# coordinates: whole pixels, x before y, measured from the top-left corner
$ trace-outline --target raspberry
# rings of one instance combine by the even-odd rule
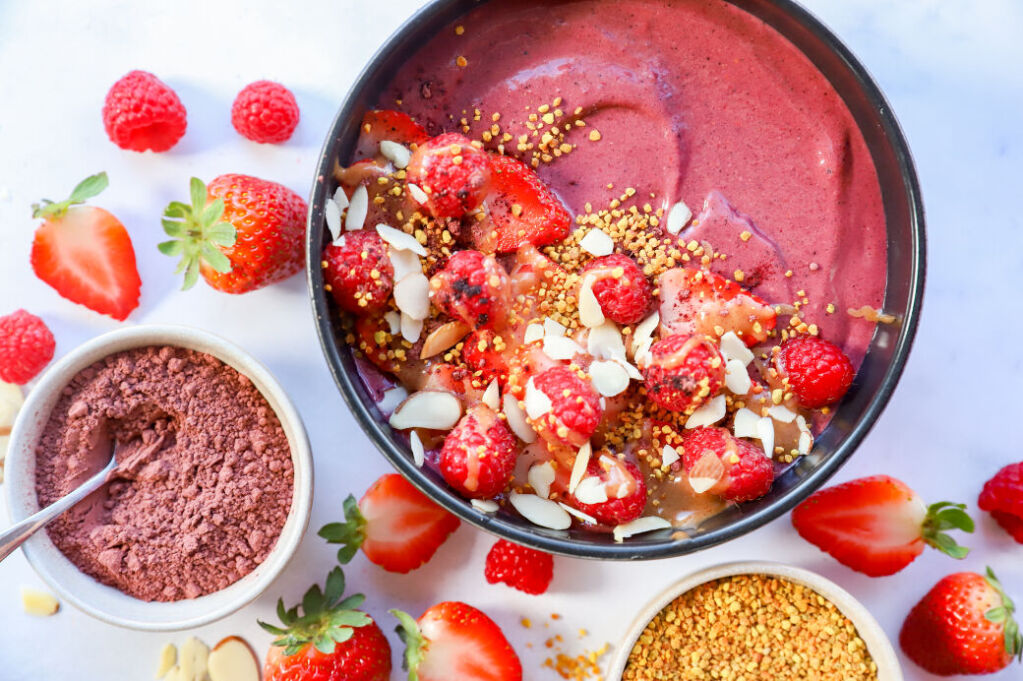
[[[502,582],[511,587],[532,595],[539,595],[546,591],[553,577],[553,557],[548,554],[501,539],[497,541],[488,553],[485,566],[485,576],[488,583],[493,584]]]
[[[408,182],[419,186],[427,195],[426,207],[434,217],[461,217],[479,207],[487,193],[491,172],[490,160],[486,152],[473,146],[468,138],[456,133],[446,133],[433,138],[419,145],[412,155],[407,170]]]
[[[22,308],[12,313],[0,318],[0,380],[17,384],[25,384],[35,377],[49,362],[54,356],[55,346],[54,336],[42,319],[29,313]]]
[[[720,391],[725,376],[725,364],[718,348],[705,337],[676,334],[659,341],[651,346],[651,362],[644,370],[644,378],[647,395],[657,404],[670,411],[690,414]]]
[[[550,411],[536,419],[530,419],[540,436],[550,442],[580,447],[587,442],[598,426],[603,410],[600,403],[600,397],[589,382],[565,366],[555,366],[540,373],[532,379],[534,388],[545,394],[551,403]],[[526,396],[527,408],[530,400],[530,392],[527,386]]]
[[[807,408],[819,408],[838,401],[846,392],[852,383],[855,371],[848,357],[835,344],[815,336],[801,335],[786,341],[776,359],[776,368],[788,382],[789,386],[801,405]]]
[[[502,337],[488,329],[481,329],[471,333],[464,339],[461,354],[463,360],[467,366],[477,373],[480,378],[487,382],[497,377],[504,384],[508,374],[508,364],[502,351],[505,347]]]
[[[300,114],[294,94],[281,84],[261,79],[246,86],[237,95],[232,106],[231,121],[234,128],[244,137],[257,143],[280,143],[289,139],[299,122]]]
[[[448,260],[443,270],[434,275],[430,280],[431,296],[435,305],[452,317],[461,319],[476,329],[500,326],[508,306],[506,301],[508,280],[506,272],[493,256],[486,256],[475,250],[465,250],[454,253]]]
[[[692,478],[705,477],[711,471],[720,476],[717,483],[706,491],[730,501],[741,502],[756,499],[766,494],[771,488],[774,477],[774,465],[762,450],[746,440],[734,437],[727,429],[716,427],[701,427],[684,430],[682,459],[685,470]],[[721,466],[711,458],[709,462],[703,458],[708,455],[719,458]]]
[[[162,152],[171,149],[185,133],[187,125],[187,116],[185,108],[174,91],[154,75],[144,71],[137,70],[130,72],[117,81],[107,93],[102,113],[105,130],[109,138],[120,148],[140,152],[147,150]]]
[[[613,460],[606,456],[590,460],[587,469],[587,475],[599,478],[605,483],[608,499],[602,502],[591,504],[582,502],[573,494],[569,494],[569,503],[580,511],[593,517],[598,523],[613,526],[632,521],[641,516],[647,502],[647,490],[644,478],[637,466],[630,461]],[[618,487],[622,484],[627,485],[625,497],[617,497]]]
[[[480,405],[470,410],[447,436],[439,456],[439,469],[446,482],[463,496],[470,498],[489,499],[503,491],[511,478],[518,452],[516,439],[504,424],[490,408]]]
[[[999,471],[996,475],[986,482],[979,497],[978,505],[981,510],[989,511],[1001,527],[1007,531],[1018,543],[1023,543],[1023,462],[1007,465]]]
[[[592,290],[605,316],[620,324],[636,324],[645,317],[652,299],[652,288],[642,271],[633,259],[623,254],[613,254],[592,260],[584,269],[584,280],[587,273],[594,277]]]
[[[340,307],[351,312],[360,313],[381,309],[386,306],[393,286],[393,269],[385,243],[375,231],[359,230],[345,233],[339,241],[327,245],[323,252],[324,276],[334,299]]]

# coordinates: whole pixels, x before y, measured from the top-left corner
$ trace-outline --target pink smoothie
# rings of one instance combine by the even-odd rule
[[[583,118],[586,126],[573,125],[564,142],[575,145],[573,152],[539,166],[538,173],[576,214],[588,203],[600,209],[630,186],[637,190],[637,200],[665,209],[682,199],[698,218],[681,236],[706,241],[730,258],[713,266],[727,277],[742,269],[746,285],[775,304],[809,299],[800,316],[819,325],[823,336],[841,345],[858,366],[872,336],[874,324],[846,315],[847,308],[881,307],[886,281],[886,232],[879,185],[866,145],[842,99],[802,53],[765,23],[721,0],[582,0],[574,2],[496,1],[481,6],[437,35],[403,67],[379,106],[407,111],[432,132],[460,129],[462,116],[474,139],[497,122],[502,134],[529,135],[528,115],[559,97],[566,123]],[[505,145],[507,153],[516,153],[514,140]],[[496,149],[500,135],[487,146]]]

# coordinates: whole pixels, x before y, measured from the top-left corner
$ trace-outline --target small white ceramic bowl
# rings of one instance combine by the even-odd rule
[[[894,650],[883,630],[871,614],[853,596],[833,582],[817,574],[801,568],[768,561],[744,561],[722,564],[704,569],[686,577],[668,587],[643,608],[630,626],[614,654],[606,677],[607,681],[620,681],[624,672],[628,658],[636,642],[651,620],[664,608],[679,596],[700,585],[717,579],[739,575],[758,574],[779,577],[812,589],[833,603],[855,626],[877,667],[877,681],[903,681],[902,671]]]
[[[226,616],[257,598],[281,572],[292,557],[307,527],[311,509],[313,468],[309,442],[301,418],[279,383],[262,364],[234,344],[201,330],[181,326],[145,325],[116,330],[86,342],[52,365],[29,394],[14,425],[5,466],[7,502],[12,522],[18,522],[39,510],[35,486],[35,449],[42,429],[63,388],[76,373],[110,354],[137,347],[171,345],[208,353],[248,377],[266,399],[279,418],[290,447],[294,470],[294,488],[291,508],[274,550],[250,573],[225,589],[193,599],[173,602],[145,602],[99,582],[79,570],[53,544],[45,531],[40,531],[22,546],[27,559],[40,576],[62,599],[85,612],[111,624],[142,630],[165,631],[195,628]]]

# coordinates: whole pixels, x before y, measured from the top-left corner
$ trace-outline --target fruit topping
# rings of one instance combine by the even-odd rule
[[[336,241],[326,246],[323,252],[324,278],[330,294],[340,307],[351,312],[363,314],[386,308],[394,286],[394,268],[388,254],[388,246],[377,233],[369,230],[360,230],[346,233]]]
[[[621,254],[613,254],[591,260],[583,270],[583,286],[589,286],[599,304],[604,317],[620,324],[636,324],[646,316],[652,301],[652,288],[640,268],[632,258]]]
[[[739,502],[750,501],[763,496],[770,490],[774,477],[774,466],[764,452],[747,440],[734,437],[727,429],[716,427],[699,427],[685,430],[683,434],[682,453],[683,466],[687,473],[691,487],[698,493],[710,492],[730,501]]]
[[[590,381],[565,366],[555,366],[540,373],[530,380],[526,387],[525,400],[525,409],[528,421],[541,437],[553,444],[565,445],[576,448],[587,442],[599,423],[603,409],[600,400]]]
[[[660,278],[660,317],[662,326],[671,334],[703,334],[717,339],[730,329],[749,346],[765,341],[776,324],[776,311],[757,296],[743,289],[741,285],[704,269],[687,267],[668,270]]]
[[[611,526],[621,525],[637,519],[642,515],[647,499],[647,487],[643,476],[637,466],[632,462],[605,455],[593,458],[588,463],[585,474],[573,491],[569,493],[567,503],[574,508],[593,518],[599,523]]]
[[[426,198],[424,206],[435,217],[459,218],[478,208],[486,195],[491,177],[491,165],[489,156],[464,136],[456,133],[446,133],[421,143],[412,154],[407,167],[408,182],[422,191]]]
[[[849,358],[833,343],[815,336],[801,335],[790,339],[783,344],[775,362],[777,369],[802,406],[809,408],[820,408],[840,400],[852,383],[855,371]]]
[[[439,460],[439,468],[446,482],[464,497],[485,499],[492,498],[502,492],[510,481],[517,457],[518,449],[514,436],[491,408],[480,405],[468,411],[454,429],[446,436]]]
[[[506,272],[493,256],[486,256],[477,251],[463,250],[452,255],[443,269],[430,279],[430,293],[433,303],[451,317],[465,321],[473,329],[501,327],[508,307],[507,293],[508,285]]]
[[[646,392],[648,397],[662,407],[670,411],[690,414],[720,392],[725,378],[725,363],[718,347],[703,336],[690,336],[683,334],[673,334],[655,343],[651,346],[649,363],[643,370]]]

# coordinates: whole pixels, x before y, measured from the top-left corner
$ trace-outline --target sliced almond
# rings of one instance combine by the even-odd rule
[[[413,183],[409,183],[407,186],[411,196],[419,205],[425,204],[429,198],[425,191],[417,185]]]
[[[672,206],[668,214],[666,224],[666,229],[670,234],[675,235],[679,234],[682,230],[691,220],[693,216],[692,210],[683,201],[679,201]]]
[[[511,393],[507,393],[503,396],[502,403],[502,411],[506,418],[508,426],[517,437],[524,442],[529,443],[535,442],[537,438],[537,434],[530,425],[526,422],[526,416],[519,404],[517,399]]]
[[[342,235],[342,228],[341,209],[333,199],[327,199],[324,204],[324,218],[331,236],[331,241],[336,241]]]
[[[718,455],[711,451],[706,451],[696,462],[688,473],[688,481],[693,490],[698,494],[705,493],[718,483],[725,472],[724,465]]]
[[[425,320],[429,313],[430,306],[429,291],[429,279],[421,272],[414,272],[407,275],[396,283],[393,292],[395,303],[399,310],[414,320]]]
[[[734,359],[742,362],[743,366],[747,366],[754,358],[754,354],[738,336],[732,331],[728,331],[720,338],[720,347],[722,354],[726,360]]]
[[[661,461],[661,466],[670,466],[681,459],[675,448],[669,445],[664,445],[662,450]]]
[[[481,397],[481,402],[496,412],[500,410],[501,404],[500,387],[497,379],[495,378],[490,383]]]
[[[748,408],[741,408],[735,412],[733,424],[733,432],[736,437],[751,438],[758,438],[757,425],[761,417]]]
[[[616,324],[607,320],[604,324],[590,329],[587,334],[587,352],[597,359],[611,359],[626,360],[626,353],[624,339]]]
[[[411,152],[408,148],[401,144],[390,140],[382,140],[379,145],[380,154],[387,159],[398,169],[403,169],[407,167],[411,158]]]
[[[584,522],[596,525],[598,521],[593,517],[563,502],[558,502],[558,505],[571,515]]]
[[[524,518],[536,525],[556,530],[568,529],[571,525],[571,518],[567,512],[555,502],[538,496],[534,494],[527,494],[512,492],[509,496],[509,502]]]
[[[346,209],[350,204],[349,200],[342,186],[338,186],[333,196],[333,200],[338,206],[342,210]]]
[[[447,350],[454,346],[469,333],[470,328],[464,321],[455,320],[446,323],[436,328],[428,334],[423,344],[420,354],[420,359],[427,359]]]
[[[208,673],[208,664],[209,648],[201,641],[194,636],[186,639],[179,649],[179,661],[178,668],[180,677],[189,681],[204,681]]]
[[[422,467],[425,462],[425,448],[421,439],[416,430],[410,430],[410,447],[413,457],[414,464],[418,467]]]
[[[415,319],[402,312],[400,319],[400,329],[403,339],[413,344],[419,341],[424,325],[424,320],[419,319]]]
[[[613,531],[613,537],[616,542],[620,542],[629,537],[639,534],[663,529],[667,529],[672,527],[671,523],[665,519],[657,516],[645,516],[637,519],[625,524],[616,526]]]
[[[395,249],[401,251],[410,251],[421,257],[427,257],[427,252],[424,246],[412,235],[384,224],[376,224],[376,230],[379,236],[387,243]]]
[[[566,336],[567,330],[565,326],[559,322],[549,317],[544,319],[543,326],[545,336]]]
[[[761,441],[765,454],[769,459],[773,458],[775,435],[773,420],[768,415],[759,419],[757,423],[757,436]]]
[[[527,474],[527,482],[537,495],[545,499],[549,498],[551,485],[554,481],[555,477],[555,470],[552,462],[548,461],[541,464],[532,465]]]
[[[578,307],[579,318],[581,323],[588,328],[593,328],[602,325],[605,321],[605,317],[598,301],[592,290],[594,279],[592,275],[588,275],[584,278],[580,289]]]
[[[365,185],[359,185],[352,194],[345,218],[345,231],[354,231],[363,229],[368,212],[369,202],[368,191]]]
[[[535,386],[533,379],[531,377],[527,383],[524,401],[526,414],[530,420],[537,420],[550,412],[553,407],[552,403],[548,395]]]
[[[563,336],[559,336],[545,335],[543,343],[543,352],[551,359],[557,361],[564,361],[571,360],[578,354],[585,354],[584,350],[580,345],[570,338]]]
[[[606,485],[600,478],[594,476],[590,476],[582,479],[577,486],[573,494],[579,502],[590,505],[603,503],[608,500]]]
[[[531,323],[526,328],[524,334],[523,342],[529,344],[543,339],[545,334],[544,326],[538,323]]]
[[[713,425],[725,417],[726,413],[726,401],[724,395],[718,395],[700,407],[692,413],[686,421],[685,428],[688,429]]]
[[[733,358],[726,361],[725,387],[734,394],[739,395],[746,395],[752,387],[752,383],[745,365],[739,360]]]
[[[599,394],[609,397],[617,396],[623,392],[629,387],[630,377],[623,366],[616,361],[598,360],[591,363],[589,372],[593,386]]]
[[[408,396],[407,390],[401,386],[396,386],[384,391],[379,402],[377,402],[378,409],[385,415],[392,413]]]
[[[498,511],[500,507],[495,501],[487,499],[486,500],[474,498],[470,500],[471,505],[478,510],[485,513],[494,513]]]
[[[588,440],[578,451],[574,460],[569,483],[569,492],[574,493],[587,471],[588,466],[592,453],[592,445]]]
[[[19,411],[24,402],[24,396],[20,387],[15,384],[0,381],[0,428],[9,428],[13,426]]]
[[[394,271],[393,277],[394,281],[400,281],[406,276],[410,274],[418,273],[422,274],[422,264],[419,258],[414,252],[407,250],[399,250],[390,246],[388,250],[390,260]]]
[[[456,425],[462,414],[462,402],[451,393],[442,391],[426,390],[414,393],[398,406],[388,421],[392,427],[399,430],[411,428],[422,428],[434,430],[450,430]]]
[[[808,431],[801,431],[798,441],[797,450],[801,455],[807,454],[811,451],[813,444],[813,437]]]
[[[801,432],[809,432],[809,427],[807,423],[805,418],[801,415],[797,415],[796,422],[798,427]]]
[[[579,243],[580,248],[586,252],[594,256],[599,257],[610,255],[614,250],[614,242],[610,236],[600,229],[592,228],[583,236]]]
[[[635,353],[639,346],[646,341],[651,339],[660,322],[660,316],[658,311],[655,311],[639,323],[635,328],[632,335],[632,350]]]
[[[157,669],[154,678],[158,680],[163,678],[175,666],[177,659],[177,649],[172,643],[167,643],[162,647]]]
[[[59,611],[60,604],[56,597],[46,592],[28,587],[21,587],[20,591],[23,609],[26,614],[43,617],[53,615]]]
[[[653,338],[648,338],[639,345],[634,354],[634,360],[637,366],[640,368],[646,367],[651,362],[652,358],[651,350],[653,342]]]
[[[248,643],[239,637],[231,636],[220,641],[208,655],[208,669],[209,681],[260,681],[260,668],[256,657]]]
[[[775,405],[768,408],[767,412],[770,417],[776,421],[787,424],[793,422],[796,418],[797,414],[783,405]]]

